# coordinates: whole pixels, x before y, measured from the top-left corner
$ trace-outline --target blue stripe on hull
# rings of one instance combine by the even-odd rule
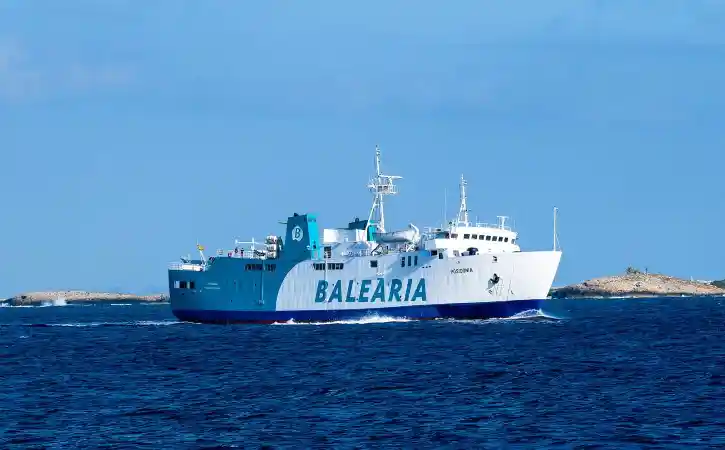
[[[415,319],[420,320],[444,318],[457,319],[482,319],[510,317],[526,310],[539,309],[543,300],[525,300],[469,303],[407,306],[383,308],[327,311],[323,310],[275,311],[236,311],[214,310],[189,310],[177,309],[172,312],[179,320],[188,322],[229,324],[234,323],[280,323],[292,320],[296,322],[329,322],[347,320],[357,320],[374,315],[385,317]]]

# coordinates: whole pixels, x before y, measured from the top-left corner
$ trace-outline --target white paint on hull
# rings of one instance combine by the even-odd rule
[[[334,310],[384,308],[400,306],[407,304],[446,304],[536,299],[545,299],[556,275],[561,256],[560,251],[542,251],[489,254],[440,259],[428,256],[423,257],[424,252],[415,252],[410,255],[418,254],[418,266],[401,267],[401,258],[409,256],[404,253],[375,257],[357,257],[349,259],[327,260],[323,262],[343,262],[343,270],[316,271],[312,265],[317,261],[306,261],[298,264],[286,275],[279,292],[276,307],[276,311],[313,310]],[[410,297],[421,279],[425,279],[426,301],[404,302],[345,302],[349,280],[353,281],[353,295],[359,294],[362,280],[372,280],[367,297],[371,297],[380,277],[384,279],[387,301],[391,281],[396,278],[404,282],[401,294],[405,293],[407,279],[413,279]],[[342,289],[342,301],[315,302],[319,280],[328,281],[327,295],[328,299],[335,282],[341,279]],[[490,289],[489,281],[496,273],[500,281]],[[378,268],[370,267],[370,260],[378,260]]]

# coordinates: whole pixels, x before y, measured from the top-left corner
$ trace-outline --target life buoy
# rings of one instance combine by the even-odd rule
[[[495,273],[494,273],[490,280],[491,283],[495,285],[496,284],[500,281],[500,277]]]

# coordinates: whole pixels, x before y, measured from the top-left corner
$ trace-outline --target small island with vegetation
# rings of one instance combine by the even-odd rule
[[[0,302],[13,306],[36,306],[48,304],[87,303],[97,303],[101,302],[105,303],[120,302],[168,302],[168,295],[163,294],[142,295],[74,290],[68,290],[64,291],[53,291],[31,292],[20,294]]]
[[[682,279],[660,274],[644,273],[637,269],[629,267],[623,275],[596,278],[575,284],[557,288],[552,288],[549,295],[553,298],[611,297],[644,297],[667,296],[725,296],[725,280],[721,281],[707,282]]]

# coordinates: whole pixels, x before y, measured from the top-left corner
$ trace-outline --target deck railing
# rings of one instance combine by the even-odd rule
[[[197,264],[183,263],[177,262],[173,262],[169,264],[169,270],[176,270],[199,271],[204,271],[204,265]]]

